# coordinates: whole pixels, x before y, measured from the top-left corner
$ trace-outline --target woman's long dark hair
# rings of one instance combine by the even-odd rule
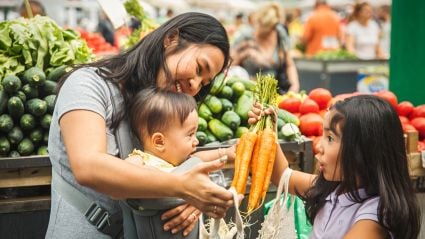
[[[354,202],[360,203],[372,197],[379,196],[380,198],[377,215],[379,220],[379,224],[389,231],[396,238],[417,238],[419,233],[421,224],[420,211],[412,185],[409,177],[405,145],[401,123],[393,107],[384,100],[372,95],[360,95],[337,102],[330,110],[335,112],[330,124],[331,131],[339,127],[342,135],[339,156],[340,170],[343,177],[341,182],[331,182],[326,180],[321,173],[314,184],[306,193],[305,198],[308,217],[313,222],[318,212],[324,205],[326,197],[333,191],[337,189],[337,195],[348,192],[350,199]],[[358,193],[358,188],[364,188],[367,194],[367,198],[361,198]]]
[[[98,69],[98,74],[106,80],[120,84],[125,105],[127,105],[138,91],[151,87],[155,87],[157,75],[160,69],[164,69],[168,82],[172,83],[171,74],[164,63],[166,59],[164,44],[164,40],[174,34],[178,34],[178,44],[175,51],[176,52],[186,49],[191,44],[209,44],[219,48],[224,55],[224,60],[222,70],[227,66],[229,59],[229,43],[227,34],[223,26],[218,20],[211,16],[206,14],[194,12],[189,12],[177,16],[167,21],[155,30],[144,37],[139,43],[129,50],[121,54],[95,62],[78,66],[73,71],[83,67],[94,67]],[[203,98],[209,91],[212,83],[207,86],[202,87],[201,91],[194,97],[198,100]],[[119,112],[113,121],[112,125],[115,129],[125,113],[126,112]],[[58,92],[66,79],[72,72],[60,79],[58,86]]]

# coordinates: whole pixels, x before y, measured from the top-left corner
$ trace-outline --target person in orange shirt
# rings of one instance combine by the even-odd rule
[[[302,39],[303,42],[306,46],[306,55],[311,56],[322,50],[329,50],[338,49],[340,45],[340,41],[342,36],[340,26],[340,21],[338,15],[327,5],[326,0],[317,0],[316,3],[315,10],[307,21],[305,25],[304,33]]]

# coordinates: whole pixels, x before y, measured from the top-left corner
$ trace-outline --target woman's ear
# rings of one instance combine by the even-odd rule
[[[167,48],[172,45],[176,45],[178,42],[179,36],[179,32],[176,28],[175,30],[170,31],[167,35],[164,40],[164,48]]]
[[[156,150],[158,150],[160,152],[164,152],[165,148],[165,137],[162,133],[156,132],[158,133],[154,133],[151,138],[152,142],[152,144]]]

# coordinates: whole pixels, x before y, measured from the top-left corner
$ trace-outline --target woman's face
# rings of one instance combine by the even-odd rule
[[[202,87],[210,83],[218,73],[222,70],[225,56],[219,48],[208,44],[201,45],[195,44],[191,44],[185,49],[169,55],[166,58],[166,62],[167,66],[170,71],[173,82],[167,82],[165,71],[161,69],[157,77],[157,85],[161,88],[168,88],[173,91],[185,93],[194,96],[199,92]]]
[[[330,122],[334,113],[335,112],[331,111],[326,114],[323,123],[323,135],[320,141],[319,146],[319,151],[316,157],[318,161],[319,166],[319,170],[323,173],[324,178],[329,181],[342,181],[342,176],[340,172],[340,162],[338,159],[341,141],[341,134],[340,129],[338,126],[335,133],[330,127]]]
[[[372,10],[371,6],[367,5],[364,5],[360,11],[359,13],[359,17],[360,19],[364,19],[367,20],[372,18]]]

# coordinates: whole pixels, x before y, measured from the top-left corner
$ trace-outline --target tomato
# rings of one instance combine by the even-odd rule
[[[330,91],[326,89],[322,88],[316,88],[309,92],[308,97],[316,102],[321,110],[327,108],[328,104],[328,102],[332,99],[332,95]]]
[[[408,101],[403,101],[398,104],[396,109],[398,114],[398,115],[403,116],[409,116],[409,114],[413,111],[414,107],[412,103]]]
[[[409,131],[417,131],[416,128],[409,123],[404,123],[402,124],[403,132],[406,133]]]
[[[425,139],[425,117],[417,117],[411,120],[411,122],[412,126],[416,128],[416,129],[419,133],[419,138],[421,139]]]
[[[278,106],[281,110],[282,109],[286,110],[292,113],[296,113],[299,112],[299,108],[302,102],[300,101],[302,100],[296,97],[290,97],[281,101]]]
[[[307,113],[309,114],[302,115],[300,118],[300,124],[299,128],[303,135],[308,136],[321,136],[323,132],[323,120],[321,116],[319,114],[315,113]]]
[[[413,110],[410,116],[411,119],[418,117],[425,117],[425,104],[417,106],[413,109]]]
[[[399,116],[400,122],[403,124],[410,124],[410,120],[405,116]]]
[[[303,114],[312,113],[319,113],[320,110],[318,104],[313,100],[307,97],[304,100],[301,104],[299,108],[299,112],[303,115]]]
[[[397,109],[398,103],[397,97],[396,96],[393,92],[385,90],[381,90],[383,91],[376,92],[375,95],[384,99],[388,101],[394,108],[395,109]]]
[[[421,141],[418,141],[418,146],[417,147],[419,152],[424,151],[425,149],[425,140]]]

